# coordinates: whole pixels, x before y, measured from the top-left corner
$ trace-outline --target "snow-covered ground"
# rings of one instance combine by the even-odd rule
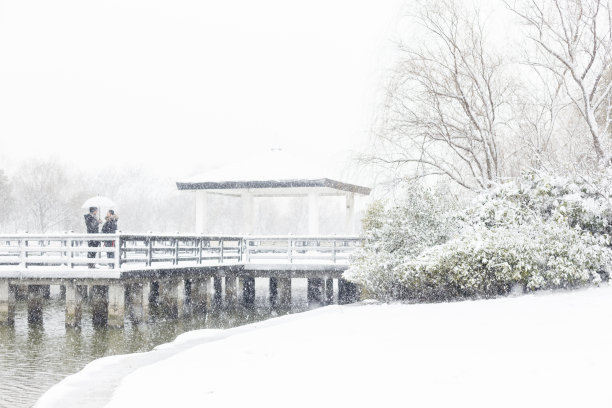
[[[544,293],[499,299],[439,304],[383,304],[365,303],[342,306],[332,306],[227,330],[204,330],[187,333],[149,353],[111,357],[93,362],[82,371],[53,387],[38,402],[36,407],[104,406],[109,407],[231,407],[235,406],[298,407],[316,406],[431,407],[611,407],[610,383],[612,376],[612,288],[604,287],[568,292]]]

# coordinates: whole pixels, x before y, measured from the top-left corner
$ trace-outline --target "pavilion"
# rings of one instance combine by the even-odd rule
[[[242,233],[253,234],[254,218],[254,199],[258,197],[303,197],[308,200],[308,235],[319,235],[319,199],[324,196],[343,196],[345,200],[345,231],[337,231],[349,235],[355,235],[355,195],[366,196],[371,192],[370,188],[336,180],[323,176],[313,163],[306,163],[277,149],[261,155],[254,155],[251,159],[225,166],[211,172],[176,183],[179,190],[191,190],[196,192],[196,233],[208,233],[208,195],[215,194],[239,197],[242,203]]]

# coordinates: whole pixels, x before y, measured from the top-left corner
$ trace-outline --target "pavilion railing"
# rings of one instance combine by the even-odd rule
[[[21,269],[41,268],[68,269],[87,267],[91,263],[100,268],[118,269],[122,267],[152,267],[170,265],[195,265],[239,262],[254,263],[348,263],[349,256],[361,242],[359,238],[346,236],[229,236],[130,234],[25,234],[21,235],[0,235],[0,267],[17,267]],[[95,259],[89,258],[88,254],[95,255]],[[88,246],[92,243],[100,246]]]

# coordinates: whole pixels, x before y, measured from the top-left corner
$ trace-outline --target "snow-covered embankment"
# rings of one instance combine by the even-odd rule
[[[497,407],[607,407],[612,406],[612,394],[608,391],[612,367],[612,287],[567,292],[545,293],[501,299],[438,304],[362,304],[328,307],[222,331],[196,331],[181,336],[173,343],[139,355],[113,357],[93,362],[81,372],[59,383],[40,399],[35,407],[104,406],[108,407],[235,406],[299,407],[304,406],[401,406],[428,407],[460,406]],[[74,398],[84,387],[101,390],[98,396],[92,394],[87,404]]]

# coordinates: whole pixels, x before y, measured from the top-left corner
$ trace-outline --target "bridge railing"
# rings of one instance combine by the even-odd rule
[[[69,269],[84,267],[91,264],[112,269],[143,266],[152,267],[165,265],[208,264],[236,262],[259,263],[348,263],[349,256],[360,243],[360,239],[356,237],[327,236],[323,237],[303,236],[214,236],[192,235],[120,234],[25,234],[21,235],[0,235],[0,267],[32,268],[36,267]]]
[[[244,237],[244,261],[248,263],[274,262],[293,263],[348,263],[350,255],[361,242],[360,238],[351,236],[258,236],[256,237]]]
[[[151,234],[139,235],[129,235],[121,234],[121,264],[142,264],[149,266],[164,264],[179,265],[187,262],[198,264],[237,262],[242,259],[242,238],[238,236],[214,236],[192,235],[155,235]]]
[[[119,250],[120,236],[109,234],[26,234],[22,235],[0,235],[0,266],[16,266],[20,268],[43,267],[63,267],[72,268],[79,267],[94,263],[115,269],[120,267],[120,254]],[[87,255],[91,253],[92,259]],[[91,242],[94,246],[89,246]]]

